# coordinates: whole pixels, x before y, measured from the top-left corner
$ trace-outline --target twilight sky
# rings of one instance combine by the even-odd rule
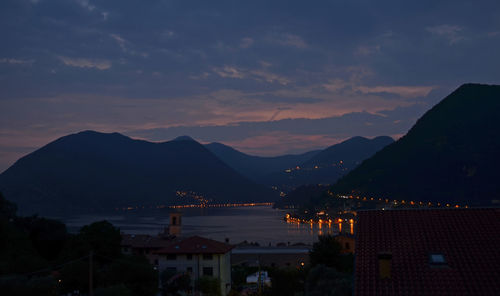
[[[250,1],[88,0],[1,0],[0,8],[0,173],[20,157],[63,135],[89,129],[106,132],[120,132],[133,137],[161,141],[187,134],[202,142],[223,142],[249,154],[266,155],[301,152],[331,145],[352,136],[390,135],[396,138],[408,130],[420,115],[461,84],[467,82],[498,84],[500,80],[500,1],[492,1],[414,1],[332,0],[302,1],[254,0]]]

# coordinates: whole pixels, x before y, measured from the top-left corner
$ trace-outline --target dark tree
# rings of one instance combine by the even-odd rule
[[[68,237],[68,235],[65,224],[56,220],[43,218],[35,216],[29,217],[19,217],[15,219],[15,225],[21,230],[27,233],[34,247],[43,258],[48,260],[52,260],[56,259],[63,247]]]
[[[121,258],[114,260],[106,270],[106,274],[104,278],[106,285],[115,285],[124,284],[126,288],[130,290],[132,296],[151,296],[156,295],[158,284],[158,273],[148,261],[144,256],[124,256]]]
[[[97,288],[94,294],[96,296],[132,296],[131,292],[125,285],[121,284],[119,285],[112,286]]]
[[[80,231],[79,238],[89,246],[91,250],[93,250],[96,255],[96,259],[100,261],[112,260],[121,256],[121,249],[120,245],[121,241],[121,235],[119,229],[115,227],[107,221],[101,221],[99,222],[95,222],[90,225],[84,226]]]
[[[178,274],[175,272],[173,272],[166,270],[161,273],[161,280],[163,293],[162,294],[166,296],[169,295],[179,295],[179,292],[187,293],[192,290],[191,283],[191,277],[187,274]]]
[[[10,220],[16,217],[17,207],[15,204],[6,200],[1,191],[0,194],[0,219]]]
[[[58,295],[56,286],[55,281],[51,276],[35,277],[30,278],[25,276],[12,276],[8,277],[0,278],[0,287],[1,295],[18,296],[24,296],[41,295],[54,296]]]
[[[302,270],[292,269],[280,269],[279,268],[270,270],[270,275],[272,283],[271,289],[269,294],[275,296],[281,296],[294,295],[303,291],[304,287],[304,282],[306,274],[306,271]]]
[[[330,268],[323,265],[319,265],[310,270],[307,278],[305,288],[305,296],[335,296],[352,295],[352,283],[351,276],[347,274],[339,272],[333,268]]]
[[[60,291],[63,293],[68,293],[78,289],[81,293],[82,292],[88,293],[89,283],[89,265],[88,261],[78,260],[78,261],[68,264],[62,268],[59,272],[60,274],[58,278],[60,281]]]
[[[319,241],[313,244],[313,248],[310,252],[310,261],[312,266],[322,264],[328,267],[339,268],[341,261],[341,255],[340,253],[341,249],[341,245],[337,242],[333,236],[329,235],[325,235],[323,236],[319,236]]]
[[[210,296],[217,296],[221,295],[220,281],[216,278],[204,276],[204,277],[199,278],[196,283],[196,289],[201,292],[205,295]]]

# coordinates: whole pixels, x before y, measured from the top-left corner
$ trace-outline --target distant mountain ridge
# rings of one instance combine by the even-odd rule
[[[331,146],[315,154],[308,160],[296,166],[291,167],[287,170],[271,174],[267,176],[267,184],[276,186],[285,190],[289,191],[303,185],[333,184],[341,177],[356,167],[364,160],[370,157],[380,150],[384,147],[394,142],[393,138],[386,136],[381,136],[373,139],[369,139],[362,137],[354,137],[337,144]]]
[[[386,136],[380,136],[372,139],[368,139],[363,137],[357,136],[358,137],[353,137],[336,145],[331,146],[323,150],[301,165],[304,167],[324,166],[340,162],[341,161],[346,167],[353,168],[365,159],[371,156],[384,147],[394,142],[393,138]]]
[[[216,157],[202,145],[195,141],[184,138],[176,141],[156,143],[132,139],[117,133],[108,134],[91,131],[86,131],[60,138],[33,152],[20,159],[0,176],[0,189],[6,197],[18,204],[21,211],[30,212],[70,211],[81,209],[106,209],[130,205],[151,205],[194,202],[190,200],[180,200],[175,191],[192,191],[216,202],[273,201],[275,197],[274,192],[245,178]]]
[[[239,151],[229,146],[219,143],[211,143],[204,146],[227,164],[242,174],[260,183],[265,183],[264,180],[269,174],[279,172],[291,167],[301,164],[320,152],[320,150],[315,150],[300,154],[294,155],[291,154],[287,155],[272,157],[265,157],[249,155]]]
[[[0,190],[26,213],[60,211],[74,211],[94,209],[109,209],[114,207],[181,204],[202,202],[199,198],[215,203],[276,201],[279,192],[307,184],[332,183],[363,160],[393,140],[389,137],[379,137],[371,140],[360,137],[355,137],[326,149],[307,152],[302,154],[271,157],[263,157],[248,155],[223,144],[215,143],[203,145],[188,136],[180,136],[171,141],[158,143],[132,139],[118,133],[109,134],[92,131],[85,131],[60,138],[25,156],[0,175]],[[315,166],[308,167],[309,162]]]
[[[334,192],[376,196],[392,199],[439,202],[453,202],[471,205],[479,205],[490,204],[496,200],[500,200],[500,186],[498,169],[500,165],[500,122],[497,114],[500,109],[500,86],[496,85],[464,84],[422,116],[404,137],[384,148],[341,179],[330,189]]]

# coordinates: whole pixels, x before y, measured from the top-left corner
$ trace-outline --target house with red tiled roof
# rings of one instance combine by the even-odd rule
[[[176,239],[175,237],[161,234],[157,236],[154,236],[142,234],[126,234],[122,233],[121,249],[123,254],[133,255],[144,255],[149,261],[153,266],[158,266],[159,262],[159,256],[153,252],[155,252],[168,246],[173,243]]]
[[[487,208],[485,209],[435,209],[393,210],[385,211],[379,210],[358,212],[355,252],[355,271],[354,294],[360,295],[500,295],[500,208]]]
[[[123,254],[144,255],[149,261],[153,265],[157,268],[159,263],[158,256],[155,252],[166,247],[171,244],[177,241],[181,231],[181,213],[175,212],[169,213],[170,224],[165,228],[163,232],[155,236],[144,234],[129,234],[121,233],[121,250]]]
[[[231,288],[231,268],[230,251],[234,247],[228,244],[205,238],[198,236],[193,236],[182,239],[179,239],[166,247],[155,252],[159,257],[159,263],[158,267],[161,271],[166,270],[175,273],[184,273],[189,274],[193,285],[199,277],[207,276],[219,279],[221,288],[222,295],[227,295]]]

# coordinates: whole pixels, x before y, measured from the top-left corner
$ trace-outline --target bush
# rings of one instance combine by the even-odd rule
[[[352,294],[352,280],[351,276],[344,273],[339,272],[333,268],[330,268],[323,265],[319,265],[314,268],[310,270],[306,281],[305,290],[305,296],[328,296],[332,295],[339,296],[345,295],[348,296]]]
[[[201,292],[208,296],[220,296],[221,294],[220,283],[219,279],[211,277],[204,276],[204,277],[199,278],[196,283],[196,289]]]
[[[97,296],[132,296],[131,292],[125,285],[121,284],[119,285],[111,286],[107,287],[103,287],[96,289],[94,295]]]

